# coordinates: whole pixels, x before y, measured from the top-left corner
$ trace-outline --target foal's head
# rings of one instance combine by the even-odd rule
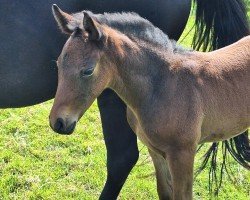
[[[70,35],[70,36],[63,49],[57,61],[58,69],[58,86],[53,106],[50,115],[50,124],[53,130],[62,134],[71,134],[75,127],[76,123],[86,110],[93,102],[98,95],[103,91],[108,84],[110,79],[110,75],[105,66],[109,64],[106,62],[103,50],[105,47],[105,43],[106,37],[102,26],[90,17],[88,13],[84,13],[84,17],[81,21],[77,20],[72,16],[62,11],[55,5],[53,5],[53,14],[59,26],[63,32]]]

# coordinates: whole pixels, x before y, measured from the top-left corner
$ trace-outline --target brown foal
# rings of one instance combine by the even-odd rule
[[[87,12],[83,12],[84,19],[80,21],[72,16],[61,11],[55,4],[52,11],[61,29],[66,33],[71,35],[64,47],[58,61],[58,69],[59,79],[57,91],[50,117],[50,124],[55,131],[69,134],[73,132],[76,123],[97,97],[106,88],[111,88],[121,97],[128,106],[127,117],[130,125],[143,143],[147,145],[156,170],[158,194],[160,199],[192,200],[193,172],[194,158],[197,146],[200,143],[224,140],[240,134],[250,126],[250,36],[246,37],[230,46],[208,53],[193,52],[177,48],[173,42],[165,46],[134,36],[129,36],[107,25],[96,21]]]

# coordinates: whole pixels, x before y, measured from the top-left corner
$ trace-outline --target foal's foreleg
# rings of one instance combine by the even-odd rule
[[[193,170],[194,158],[196,150],[196,147],[191,147],[187,145],[188,146],[178,148],[174,147],[169,150],[166,155],[168,162],[171,175],[172,179],[173,193],[173,199],[176,200],[191,200],[192,198],[193,175]]]
[[[171,177],[166,160],[163,156],[149,149],[148,150],[153,161],[156,173],[157,185],[157,189],[158,195],[160,200],[171,200],[172,198],[172,192],[171,181]]]

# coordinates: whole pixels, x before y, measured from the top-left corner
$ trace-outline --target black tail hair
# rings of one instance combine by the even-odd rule
[[[193,47],[198,50],[202,49],[203,51],[208,50],[214,50],[228,45],[232,43],[249,34],[250,34],[246,11],[246,7],[243,0],[195,0],[197,5],[196,12],[196,16],[195,25],[196,23],[195,33],[193,41]]]
[[[243,0],[194,0],[197,5],[195,25],[196,25],[193,41],[193,47],[197,50],[201,49],[204,51],[217,49],[228,45],[236,41],[245,36],[250,34],[249,26],[246,12],[246,8]],[[212,187],[215,182],[215,195],[217,195],[222,184],[223,172],[228,170],[226,163],[227,153],[229,151],[233,158],[241,165],[250,171],[250,150],[248,130],[240,135],[229,140],[222,142],[222,152],[223,158],[220,168],[220,174],[219,178],[217,177],[216,170],[218,166],[217,163],[217,155],[219,147],[219,143],[213,143],[212,145],[204,156],[203,162],[197,172],[200,173],[210,162],[209,178],[209,189],[212,193]],[[209,161],[211,157],[211,161]]]
[[[215,143],[213,143],[203,157],[204,157],[203,161],[202,161],[201,165],[196,172],[196,176],[198,176],[207,166],[209,163],[209,183],[209,185],[208,183],[210,195],[211,194],[213,193],[216,197],[219,193],[219,191],[222,185],[224,170],[229,176],[229,178],[233,179],[234,177],[230,175],[230,167],[229,169],[227,165],[228,151],[230,154],[235,160],[245,168],[249,170],[250,170],[250,148],[249,144],[248,131],[246,131],[246,132],[240,135],[229,140],[228,140],[221,142],[221,147],[222,161],[220,165],[219,166],[217,160],[218,152],[220,147],[220,143],[219,142]],[[204,145],[200,145],[197,151],[198,152],[203,146]],[[217,173],[219,169],[219,176]]]

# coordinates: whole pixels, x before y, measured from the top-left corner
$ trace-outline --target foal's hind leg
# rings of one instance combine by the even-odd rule
[[[196,150],[196,145],[195,147],[191,147],[188,145],[184,147],[175,148],[177,147],[171,147],[167,153],[166,156],[168,161],[172,179],[173,193],[173,199],[176,200],[192,200],[192,196],[193,176],[193,170],[194,158]]]
[[[157,189],[158,195],[160,200],[171,200],[172,198],[172,192],[171,181],[171,177],[166,160],[163,156],[149,149],[148,150],[153,161],[156,173],[157,185]]]
[[[111,200],[116,199],[125,181],[131,170],[137,161],[139,156],[137,144],[137,138],[136,136],[128,124],[126,116],[126,105],[122,101],[113,91],[109,90],[105,90],[98,98],[98,104],[101,116],[104,137],[107,150],[107,179],[103,190],[101,194],[100,199],[105,200]]]

